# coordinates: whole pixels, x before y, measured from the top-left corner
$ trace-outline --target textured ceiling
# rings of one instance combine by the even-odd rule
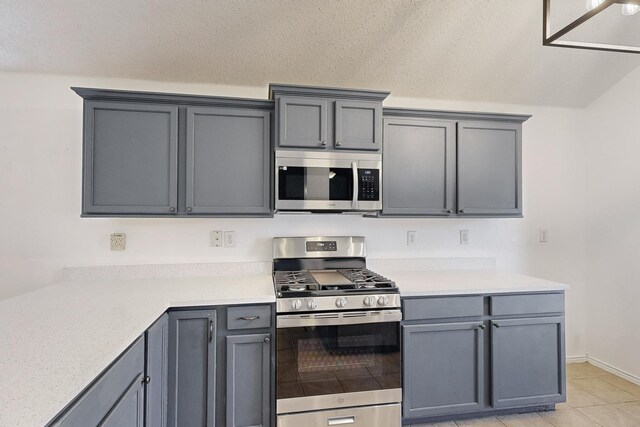
[[[397,96],[583,107],[640,64],[640,55],[608,53],[541,47],[542,0],[238,0],[234,1],[176,0],[0,0],[0,70],[113,77],[167,81],[264,86],[270,82],[352,87],[388,90]],[[576,1],[584,8],[584,0],[556,0],[565,2]]]

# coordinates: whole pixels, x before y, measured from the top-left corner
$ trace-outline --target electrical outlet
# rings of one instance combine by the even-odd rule
[[[549,242],[548,241],[549,234],[547,229],[540,229],[539,232],[539,242],[545,243]]]
[[[225,231],[224,234],[224,246],[227,247],[235,247],[236,245],[236,232],[234,231]]]
[[[417,241],[417,231],[407,231],[407,245],[410,246],[415,245]]]
[[[223,245],[223,232],[221,231],[211,231],[210,236],[210,243],[211,247],[222,247]]]
[[[469,230],[460,230],[460,244],[463,245],[468,245],[469,243]]]
[[[110,247],[111,251],[124,251],[126,246],[126,234],[124,233],[112,233],[110,236]]]

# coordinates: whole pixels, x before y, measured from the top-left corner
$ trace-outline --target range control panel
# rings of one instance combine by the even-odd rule
[[[377,201],[380,199],[379,192],[380,174],[380,169],[358,169],[359,192],[358,196],[358,200],[363,201]]]
[[[307,241],[306,244],[306,252],[325,252],[329,251],[333,252],[337,251],[337,241]]]

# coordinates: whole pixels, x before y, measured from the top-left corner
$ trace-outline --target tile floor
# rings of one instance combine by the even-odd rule
[[[460,427],[464,426],[485,427],[624,427],[640,427],[640,386],[632,383],[587,363],[567,364],[567,402],[555,406],[557,411],[492,417],[461,421],[415,425],[411,427]]]

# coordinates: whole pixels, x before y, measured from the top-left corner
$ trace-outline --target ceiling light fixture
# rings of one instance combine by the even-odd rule
[[[622,7],[622,15],[627,16],[631,16],[640,12],[640,0],[587,0],[586,3],[587,12],[566,26],[552,34],[550,26],[551,14],[551,0],[543,0],[543,45],[548,46],[595,50],[631,53],[640,53],[640,46],[631,46],[612,44],[585,42],[560,40],[560,38],[566,35],[573,30],[590,19],[614,4],[620,4]]]

